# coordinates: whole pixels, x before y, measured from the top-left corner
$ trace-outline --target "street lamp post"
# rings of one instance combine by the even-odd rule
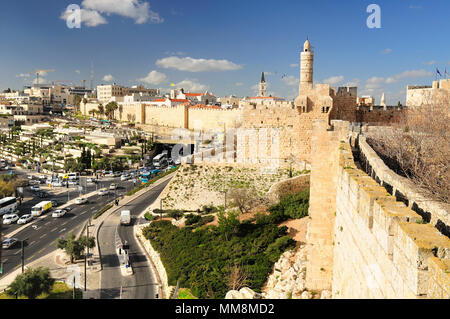
[[[24,242],[29,239],[27,238],[23,240],[21,240],[21,255],[22,269],[22,273],[24,273],[25,260],[24,247]]]
[[[93,226],[91,225],[90,224],[90,218],[87,222],[86,229],[86,246],[87,250],[85,254],[84,269],[84,291],[87,291],[87,260],[89,253],[89,227]]]

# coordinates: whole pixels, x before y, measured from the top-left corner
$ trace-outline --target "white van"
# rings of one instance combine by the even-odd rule
[[[121,210],[120,220],[120,224],[123,225],[130,225],[131,221],[131,212],[128,210],[123,210],[122,212]]]

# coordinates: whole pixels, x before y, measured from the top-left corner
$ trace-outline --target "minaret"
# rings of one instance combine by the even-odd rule
[[[385,97],[384,91],[381,98],[381,103],[380,103],[383,108],[383,110],[387,110],[386,102]]]
[[[266,96],[266,86],[267,88],[264,75],[264,72],[262,72],[261,81],[260,80],[259,91],[259,96],[264,97]]]
[[[313,88],[313,72],[314,54],[311,49],[311,45],[308,39],[304,43],[303,51],[301,52],[300,71],[300,83],[299,90],[300,94]]]

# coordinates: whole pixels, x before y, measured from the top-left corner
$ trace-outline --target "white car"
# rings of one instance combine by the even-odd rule
[[[4,249],[8,249],[13,246],[18,242],[18,239],[16,238],[5,238],[2,243],[2,248]]]
[[[127,174],[122,174],[120,179],[122,180],[120,181],[126,181],[130,179],[131,177],[131,176]]]
[[[8,215],[4,215],[3,220],[3,224],[8,225],[6,224],[11,224],[19,220],[19,216],[16,214],[6,214]]]
[[[112,183],[109,187],[110,190],[116,190],[117,189],[117,185],[114,183]]]
[[[29,222],[33,219],[33,216],[31,214],[27,214],[20,217],[20,218],[17,222],[17,224],[25,224]]]
[[[109,193],[109,191],[105,188],[101,189],[100,189],[98,193],[99,197],[100,196],[108,195]]]
[[[32,191],[39,191],[40,190],[40,186],[38,185],[32,185],[31,188]]]
[[[86,181],[88,183],[94,183],[94,178],[87,178]]]
[[[78,181],[76,180],[69,180],[68,183],[70,185],[77,185],[78,183]]]
[[[78,198],[75,200],[75,204],[79,205],[84,204],[88,202],[87,198],[81,197],[82,198]]]
[[[52,213],[52,217],[58,218],[64,216],[66,214],[66,210],[62,209],[58,209],[60,210],[56,210]]]
[[[54,181],[51,183],[52,187],[62,187],[63,185],[64,184],[60,181]]]

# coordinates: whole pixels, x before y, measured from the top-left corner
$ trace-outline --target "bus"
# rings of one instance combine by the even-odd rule
[[[2,216],[2,215],[14,212],[17,208],[17,199],[14,197],[5,197],[7,198],[0,199],[0,216]]]
[[[167,154],[163,153],[158,155],[153,158],[153,166],[156,168],[160,168],[166,166],[167,166]]]
[[[36,217],[41,215],[46,212],[52,208],[52,202],[50,201],[43,201],[39,203],[31,208],[31,212],[32,216]]]

